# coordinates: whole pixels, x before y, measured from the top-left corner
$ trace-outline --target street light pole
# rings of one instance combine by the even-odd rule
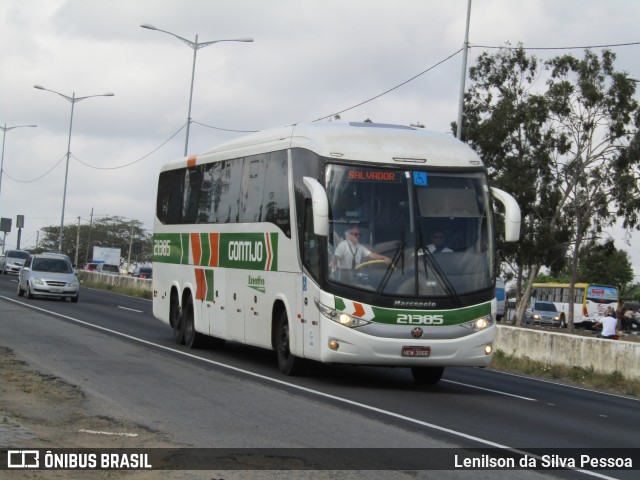
[[[71,103],[71,111],[68,141],[68,145],[66,157],[65,177],[64,184],[62,208],[60,230],[59,237],[58,252],[62,253],[62,248],[64,225],[64,221],[66,201],[66,196],[68,175],[70,155],[71,155],[70,148],[75,103],[88,98],[106,96],[114,96],[114,93],[107,93],[80,97],[76,97],[74,92],[71,97],[55,91],[46,88],[40,85],[34,85],[34,88],[55,93]]]
[[[191,119],[191,114],[196,62],[197,50],[221,42],[253,42],[253,38],[224,39],[198,43],[198,37],[197,33],[193,42],[168,31],[157,28],[149,24],[144,23],[140,25],[143,28],[162,32],[173,36],[183,42],[193,50],[193,57],[192,72],[189,97],[188,112],[186,128],[186,135],[184,151],[184,156],[187,156],[188,152],[188,147]]]
[[[471,0],[468,0],[466,21],[465,38],[463,48],[463,57],[461,77],[460,85],[459,102],[456,136],[457,140],[461,140],[463,118],[464,98],[465,82],[467,70],[467,59],[469,47],[469,31],[471,7]]]
[[[8,127],[5,122],[4,126],[0,126],[0,128],[3,132],[2,153],[0,163],[0,192],[1,194],[2,180],[3,172],[4,156],[5,146],[6,132],[13,129],[17,128],[28,127],[37,127],[37,125],[20,125]]]

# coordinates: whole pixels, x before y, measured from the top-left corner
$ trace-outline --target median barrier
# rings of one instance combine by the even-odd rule
[[[108,287],[116,287],[138,289],[151,292],[152,288],[152,280],[122,275],[112,275],[90,271],[78,271],[77,276],[81,283],[86,282],[104,285]]]
[[[611,373],[618,371],[626,378],[638,380],[640,376],[640,343],[621,340],[612,340],[548,331],[543,331],[502,325],[498,325],[495,348],[515,357],[527,357],[532,360],[547,364],[580,367],[593,370],[600,373]]]

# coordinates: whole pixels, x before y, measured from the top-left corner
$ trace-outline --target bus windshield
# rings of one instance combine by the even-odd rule
[[[417,171],[332,164],[327,166],[325,180],[330,209],[330,231],[329,238],[330,282],[387,296],[428,297],[445,297],[454,298],[493,287],[494,240],[488,186],[483,172]]]

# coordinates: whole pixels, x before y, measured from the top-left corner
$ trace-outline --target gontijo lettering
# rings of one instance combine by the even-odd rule
[[[261,262],[263,259],[263,248],[264,246],[262,242],[240,241],[231,241],[228,245],[228,259],[235,261],[242,261]]]

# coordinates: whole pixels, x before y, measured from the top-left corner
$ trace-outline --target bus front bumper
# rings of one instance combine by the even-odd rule
[[[488,366],[491,362],[493,355],[496,327],[494,323],[483,330],[476,331],[461,337],[450,339],[421,338],[417,339],[409,337],[405,339],[372,336],[361,332],[356,328],[348,328],[331,321],[326,321],[323,330],[321,352],[321,362],[332,363],[359,364],[393,366]]]

